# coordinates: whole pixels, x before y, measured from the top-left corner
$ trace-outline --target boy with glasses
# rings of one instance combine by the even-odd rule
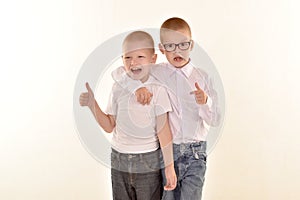
[[[217,111],[217,95],[207,74],[198,68],[194,67],[190,59],[190,52],[193,48],[193,41],[191,35],[191,30],[187,22],[179,18],[170,18],[163,23],[160,29],[160,38],[161,42],[159,46],[160,51],[166,56],[168,63],[164,63],[153,66],[150,73],[158,80],[170,90],[169,94],[173,107],[173,112],[169,114],[169,119],[173,136],[174,165],[177,176],[177,187],[172,191],[164,191],[163,200],[201,200],[206,168],[206,139],[209,126],[217,126],[219,122],[219,114]],[[123,87],[133,92],[136,88],[140,88],[135,93],[139,102],[145,105],[150,102],[152,93],[148,91],[148,87],[137,81],[128,81],[121,69],[118,69],[113,72],[113,78]]]

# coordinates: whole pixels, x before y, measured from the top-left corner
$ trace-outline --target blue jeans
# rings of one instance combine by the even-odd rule
[[[206,141],[200,141],[202,142],[191,143],[173,144],[174,158],[174,165],[177,177],[177,187],[172,191],[164,191],[162,200],[201,200],[202,194],[202,190],[204,182],[204,178],[206,170],[206,161],[207,157],[206,152]],[[163,178],[163,184],[165,184],[165,177],[164,170],[162,170]]]
[[[112,149],[111,158],[111,174],[112,182],[113,200],[160,200],[162,196],[163,189],[162,184],[162,177],[160,167],[159,154],[160,156],[160,150],[153,151],[153,152],[137,154],[126,154],[120,153]]]

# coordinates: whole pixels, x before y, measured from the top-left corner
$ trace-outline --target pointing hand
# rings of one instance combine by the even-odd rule
[[[191,92],[190,94],[194,94],[195,95],[195,99],[197,104],[206,104],[208,96],[207,98],[207,96],[204,91],[200,88],[199,84],[196,82],[195,84],[196,90]]]

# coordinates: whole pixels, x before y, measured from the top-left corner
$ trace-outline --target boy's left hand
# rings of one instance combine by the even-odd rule
[[[174,167],[174,164],[170,164],[170,165],[165,167],[166,184],[164,187],[164,190],[169,191],[174,190],[176,188],[177,184],[177,178]]]
[[[137,101],[143,105],[147,105],[145,104],[149,105],[151,101],[153,95],[146,87],[142,87],[138,89],[135,93]]]
[[[197,104],[206,104],[208,96],[207,98],[207,96],[204,91],[200,88],[199,84],[196,82],[195,84],[196,90],[191,92],[190,94],[194,94],[195,95],[195,99]]]

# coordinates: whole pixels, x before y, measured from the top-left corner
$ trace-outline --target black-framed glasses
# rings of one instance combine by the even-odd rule
[[[176,48],[177,47],[181,50],[186,50],[190,47],[191,43],[191,41],[187,42],[182,42],[177,44],[173,43],[163,44],[164,49],[169,52],[174,51]]]

